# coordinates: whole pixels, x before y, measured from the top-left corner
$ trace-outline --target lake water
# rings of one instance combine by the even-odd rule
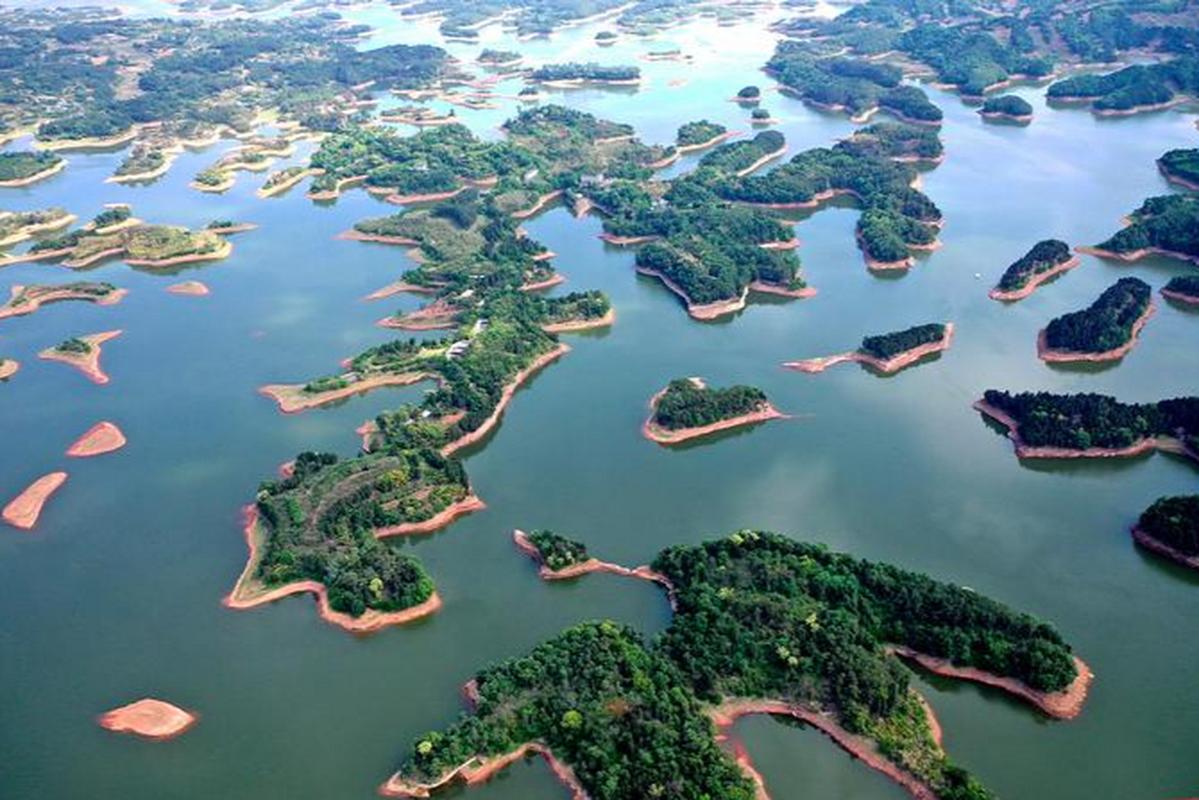
[[[237,514],[259,482],[302,448],[354,452],[359,422],[424,390],[381,390],[334,407],[284,417],[255,388],[330,373],[341,358],[389,338],[373,321],[418,299],[360,300],[410,265],[399,249],[333,239],[356,220],[395,210],[359,191],[317,206],[298,189],[271,201],[253,196],[264,176],[239,172],[237,187],[218,197],[188,190],[188,180],[235,143],[181,156],[167,176],[145,187],[104,184],[120,153],[71,153],[64,173],[24,190],[0,190],[2,209],[63,205],[86,220],[108,202],[128,202],[147,221],[200,226],[220,216],[257,223],[227,260],[165,276],[110,262],[84,274],[131,290],[120,306],[63,303],[0,324],[0,354],[21,360],[22,370],[0,389],[0,499],[52,469],[71,473],[34,532],[0,531],[0,796],[7,798],[370,798],[418,735],[458,717],[460,684],[486,663],[516,655],[581,619],[617,618],[653,635],[669,622],[668,604],[653,586],[606,576],[547,586],[510,541],[512,528],[550,527],[587,542],[597,556],[636,565],[668,545],[697,542],[744,527],[772,529],[962,584],[1054,622],[1098,675],[1082,717],[1055,723],[991,690],[936,680],[918,681],[944,724],[947,751],[1004,799],[1170,798],[1199,791],[1194,742],[1199,732],[1199,578],[1134,550],[1127,528],[1156,496],[1196,491],[1195,467],[1166,455],[1113,463],[1020,464],[1007,441],[969,406],[987,388],[1099,391],[1142,402],[1197,390],[1199,314],[1163,302],[1137,347],[1120,365],[1090,370],[1050,368],[1035,358],[1035,332],[1054,316],[1086,305],[1121,275],[1139,275],[1157,288],[1188,267],[1163,259],[1126,267],[1091,259],[1019,304],[1005,307],[985,295],[1004,268],[1042,237],[1089,245],[1106,238],[1144,197],[1169,191],[1153,160],[1168,148],[1196,145],[1195,116],[1175,112],[1111,121],[1046,108],[1041,88],[1019,88],[1038,113],[1028,128],[985,124],[955,96],[929,90],[945,113],[946,162],[925,175],[925,189],[946,215],[943,247],[897,278],[870,275],[854,242],[854,209],[826,208],[797,226],[806,278],[820,293],[809,301],[756,303],[721,324],[697,324],[660,283],[634,274],[632,253],[599,242],[600,221],[553,208],[525,226],[557,254],[565,291],[597,287],[609,293],[619,318],[610,332],[566,337],[574,350],[519,391],[496,434],[467,458],[467,471],[488,508],[435,535],[404,542],[434,576],[446,606],[428,621],[359,639],[319,620],[308,596],[241,613],[220,606],[246,560]],[[572,91],[554,99],[635,126],[647,142],[670,142],[679,123],[705,117],[745,131],[748,112],[726,99],[746,83],[772,84],[759,70],[774,46],[765,18],[727,29],[707,20],[598,51],[590,43],[601,23],[565,31],[548,40],[515,43],[495,25],[484,30],[483,45],[517,48],[535,62],[590,58],[626,64],[648,51],[676,45],[696,57],[692,64],[640,62],[649,82],[640,92]],[[736,728],[778,799],[880,800],[904,795],[814,732],[758,718]],[[682,449],[664,450],[639,436],[648,398],[671,378],[686,375],[758,385],[792,418]],[[929,321],[956,322],[954,346],[938,360],[884,379],[850,364],[816,376],[781,370],[779,362],[852,349],[863,336]],[[201,724],[179,740],[155,745],[99,730],[95,715],[148,694],[199,711]],[[765,97],[793,151],[833,143],[854,126],[770,92]],[[103,353],[112,382],[103,388],[35,353],[71,335],[123,328]],[[529,762],[469,794],[478,800],[549,800],[566,796],[540,762]],[[67,460],[62,453],[78,435],[102,418],[118,422],[130,439],[126,449],[94,460]],[[435,23],[402,23],[390,9],[369,7],[346,13],[380,28],[374,43],[439,41]],[[0,269],[3,285],[71,280],[60,266],[33,264]],[[456,112],[484,137],[516,110],[511,101],[502,110]],[[201,279],[213,289],[208,298],[173,297],[164,287],[180,279]],[[480,46],[448,44],[453,54],[472,60]]]

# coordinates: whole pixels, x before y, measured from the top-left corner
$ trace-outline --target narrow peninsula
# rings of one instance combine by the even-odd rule
[[[900,331],[865,337],[857,350],[830,356],[783,363],[785,368],[811,373],[819,373],[836,364],[856,362],[882,374],[892,374],[948,349],[951,343],[954,329],[953,323],[926,323]]]

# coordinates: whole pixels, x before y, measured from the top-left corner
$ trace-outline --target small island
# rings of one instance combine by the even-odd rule
[[[679,127],[676,136],[675,150],[680,153],[687,153],[705,149],[722,143],[734,135],[723,125],[705,119],[687,123]]]
[[[1127,216],[1125,227],[1107,240],[1093,247],[1078,247],[1078,251],[1101,257],[1133,262],[1152,255],[1160,255],[1189,261],[1199,264],[1199,239],[1193,233],[1199,229],[1199,196],[1188,194],[1171,194],[1147,198],[1139,208]]]
[[[1199,276],[1191,275],[1177,276],[1170,279],[1161,291],[1162,295],[1172,300],[1191,305],[1199,305]]]
[[[1139,278],[1121,278],[1106,290],[1088,308],[1056,317],[1039,333],[1037,349],[1040,359],[1051,363],[1112,361],[1121,359],[1134,347],[1141,330],[1155,311],[1151,287]]]
[[[6,381],[18,372],[20,368],[20,363],[14,359],[0,357],[0,381]]]
[[[995,121],[1006,121],[1024,125],[1030,123],[1033,118],[1033,107],[1024,99],[1016,95],[1001,95],[986,98],[978,113],[984,120]]]
[[[100,305],[112,305],[121,301],[128,292],[124,289],[118,289],[112,284],[104,282],[88,282],[82,281],[63,284],[12,285],[10,299],[0,307],[0,319],[16,316],[31,314],[45,304],[73,300],[87,301]]]
[[[752,425],[786,416],[769,403],[764,392],[755,387],[740,385],[717,389],[709,388],[700,378],[682,378],[674,380],[650,399],[651,414],[642,426],[643,437],[662,445],[672,445],[704,437],[720,431]]]
[[[1182,397],[1151,403],[1123,403],[1110,396],[1092,393],[1060,394],[1045,392],[1014,393],[991,389],[973,407],[1006,428],[1018,458],[1119,458],[1136,457],[1160,450],[1199,459],[1199,397]]]
[[[741,88],[732,99],[736,102],[749,105],[755,104],[759,102],[761,98],[761,91],[759,87],[755,85],[748,85]]]
[[[15,498],[7,504],[0,515],[6,523],[23,530],[32,530],[36,525],[45,504],[49,499],[66,481],[68,476],[66,472],[57,471],[44,475],[32,483]]]
[[[948,349],[951,343],[954,329],[953,323],[927,323],[891,333],[865,337],[857,350],[831,356],[783,363],[783,367],[809,373],[819,373],[836,364],[856,362],[883,374],[892,374],[915,364],[933,355]]]
[[[529,80],[553,88],[573,88],[590,85],[637,86],[642,81],[640,69],[634,66],[602,65],[594,62],[584,63],[571,62],[559,64],[548,64],[537,68],[528,74]]]
[[[47,178],[65,168],[67,161],[60,156],[51,152],[18,151],[18,152],[0,152],[0,188],[14,188],[27,186]]]
[[[1005,302],[1014,302],[1029,296],[1042,284],[1056,276],[1079,265],[1080,260],[1072,254],[1069,247],[1065,242],[1054,239],[1047,239],[1037,243],[1023,256],[1007,268],[996,285],[987,295],[992,299]]]
[[[115,732],[133,734],[150,740],[164,740],[174,738],[189,730],[198,720],[195,714],[164,701],[152,698],[146,698],[107,712],[99,717],[98,724],[104,729]]]
[[[174,226],[144,224],[128,216],[128,207],[120,207],[103,212],[88,225],[60,235],[39,240],[24,254],[0,260],[0,264],[48,260],[61,262],[64,266],[74,269],[89,267],[110,258],[121,257],[130,265],[151,268],[164,268],[226,258],[231,254],[233,245],[221,235],[245,229],[239,226],[236,230],[211,229],[196,231]]]
[[[481,51],[475,61],[479,64],[492,69],[504,69],[518,66],[522,62],[523,58],[519,52],[486,48]]]
[[[208,286],[202,282],[194,280],[188,280],[166,286],[166,291],[172,294],[187,296],[206,296],[211,293]]]
[[[512,535],[516,547],[539,564],[539,576],[545,580],[570,580],[589,573],[601,572],[642,579],[657,583],[667,589],[668,595],[673,595],[673,588],[667,579],[647,566],[630,568],[588,556],[586,545],[548,530],[537,530],[527,534],[517,529]]]
[[[1142,513],[1132,532],[1134,540],[1141,547],[1189,568],[1199,570],[1199,494],[1185,496],[1161,497]]]
[[[1191,149],[1177,149],[1168,151],[1157,160],[1159,170],[1168,181],[1191,191],[1199,191],[1199,148]]]
[[[102,421],[91,428],[72,444],[66,452],[67,457],[82,458],[92,457],[106,454],[121,449],[127,444],[127,440],[120,428],[110,421]]]
[[[751,112],[750,121],[753,126],[758,127],[773,125],[778,124],[779,120],[775,119],[767,109],[763,107],[757,107]]]
[[[70,338],[53,347],[39,352],[39,358],[65,363],[75,367],[96,384],[108,384],[110,378],[100,367],[101,348],[104,343],[122,334],[120,329],[83,336]]]
[[[593,38],[596,44],[603,46],[609,46],[615,44],[615,43],[619,37],[617,33],[609,30],[597,32]]]
[[[940,744],[939,725],[915,687],[904,659],[950,678],[994,686],[1056,718],[1069,719],[1081,711],[1093,674],[1052,626],[973,591],[885,564],[868,562],[768,532],[741,530],[721,540],[663,550],[650,567],[673,589],[674,613],[669,627],[649,643],[631,628],[606,620],[575,625],[523,655],[481,670],[463,689],[471,716],[415,740],[398,771],[379,789],[384,796],[422,798],[456,783],[480,784],[526,754],[539,753],[574,797],[655,797],[666,784],[677,797],[749,798],[766,796],[749,763],[719,748],[717,736],[741,715],[763,713],[795,718],[816,727],[836,744],[920,798],[991,798],[990,792],[948,757]]]
[[[113,175],[105,180],[110,183],[135,183],[152,181],[167,173],[175,158],[182,150],[181,145],[169,149],[139,144],[134,146],[130,153],[117,167]]]
[[[41,210],[21,212],[0,211],[0,247],[7,247],[51,231],[67,226],[76,220],[76,216],[59,207],[53,207]]]

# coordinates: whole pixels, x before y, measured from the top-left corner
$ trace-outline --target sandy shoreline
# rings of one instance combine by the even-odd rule
[[[633,246],[655,241],[659,240],[661,237],[654,235],[630,236],[620,236],[608,233],[601,233],[597,237],[606,243],[617,246]]]
[[[338,234],[333,238],[342,240],[369,242],[410,247],[419,247],[422,243],[418,240],[406,237],[364,233],[351,229]]]
[[[981,399],[972,404],[974,409],[1008,428],[1008,438],[1012,441],[1017,458],[1053,458],[1057,459],[1090,458],[1123,458],[1136,457],[1151,453],[1156,450],[1181,454],[1188,454],[1187,450],[1177,438],[1164,436],[1144,438],[1128,446],[1119,448],[1090,447],[1085,449],[1027,445],[1019,436],[1019,426],[1016,420],[1000,409],[990,405]]]
[[[483,439],[499,422],[506,407],[511,401],[519,387],[534,374],[558,358],[569,352],[571,348],[565,344],[559,343],[557,347],[541,355],[524,369],[518,372],[504,388],[499,402],[489,417],[475,430],[465,434],[458,439],[443,446],[440,451],[443,456],[451,455],[460,449]]]
[[[406,372],[404,373],[382,373],[352,382],[346,387],[315,393],[305,392],[303,388],[306,384],[269,384],[259,388],[258,393],[277,402],[280,412],[287,414],[296,413],[364,393],[373,389],[388,386],[406,386],[430,378],[428,374],[421,372]]]
[[[5,358],[0,360],[0,381],[6,380],[16,374],[20,368],[20,363],[14,359]]]
[[[1192,191],[1199,191],[1199,182],[1192,181],[1184,178],[1172,172],[1159,162],[1159,171],[1167,181]]]
[[[1032,114],[1022,115],[1017,115],[1004,112],[986,112],[981,110],[978,112],[980,117],[986,120],[1006,121],[1024,125],[1031,123],[1034,118]]]
[[[1046,342],[1047,329],[1043,329],[1038,333],[1037,346],[1038,357],[1048,363],[1106,362],[1122,359],[1136,346],[1142,329],[1156,310],[1156,305],[1151,300],[1144,312],[1134,321],[1127,342],[1119,347],[1100,352],[1071,351],[1049,348]]]
[[[77,337],[91,346],[90,351],[82,354],[66,353],[59,352],[54,348],[48,348],[38,353],[40,359],[58,361],[75,367],[96,384],[107,384],[110,379],[100,366],[100,359],[102,352],[102,344],[120,335],[124,332],[120,329]]]
[[[776,150],[766,154],[761,157],[748,166],[734,173],[736,177],[745,177],[771,161],[781,157],[788,151],[788,145],[785,144]]]
[[[1028,702],[1049,716],[1065,720],[1076,718],[1082,709],[1094,676],[1088,665],[1075,655],[1073,659],[1077,672],[1077,677],[1066,689],[1051,693],[1036,690],[1019,680],[995,675],[973,667],[957,667],[946,660],[921,653],[904,646],[892,645],[887,648],[890,652],[916,663],[928,671],[941,676],[970,681],[997,688]]]
[[[0,188],[17,188],[27,186],[50,177],[56,174],[66,168],[68,162],[65,159],[45,169],[24,178],[14,179],[0,181]]]
[[[107,137],[88,137],[76,139],[46,140],[35,140],[34,145],[37,149],[45,151],[106,149],[116,147],[132,141],[139,133],[139,126],[134,125],[127,131]]]
[[[815,727],[853,757],[869,767],[881,773],[904,788],[916,800],[938,800],[937,794],[924,782],[883,755],[873,741],[849,732],[831,715],[803,705],[777,700],[730,698],[718,705],[708,709],[708,714],[720,735],[725,736],[734,723],[742,716],[760,714],[792,717]],[[762,786],[761,778],[755,773],[746,773],[756,785]]]
[[[152,698],[145,698],[127,705],[107,712],[99,717],[97,721],[102,728],[113,732],[134,734],[151,740],[165,740],[179,736],[191,728],[199,720],[195,714],[169,703]]]
[[[49,499],[65,482],[68,476],[66,472],[58,471],[44,475],[36,480],[5,506],[0,516],[8,524],[23,530],[32,530],[36,525],[45,504]]]
[[[173,294],[187,296],[207,296],[210,292],[209,288],[203,283],[199,281],[189,280],[167,286],[166,291]]]
[[[659,400],[665,395],[670,387],[666,387],[654,394],[649,401],[650,413],[643,424],[641,430],[643,437],[662,445],[673,445],[707,436],[717,432],[760,423],[774,419],[785,419],[789,416],[784,414],[767,401],[760,410],[718,421],[707,425],[675,430],[669,430],[657,425],[653,420]],[[699,388],[704,388],[704,382],[695,378],[689,379]]]
[[[533,205],[527,208],[512,212],[511,216],[516,219],[526,219],[532,217],[550,203],[555,201],[563,195],[563,190],[554,190],[539,197]]]
[[[262,534],[258,521],[258,512],[255,506],[249,505],[243,508],[243,530],[249,554],[246,564],[233,589],[222,601],[223,606],[236,610],[248,610],[295,594],[310,593],[315,596],[321,619],[353,633],[363,634],[372,633],[388,626],[404,624],[430,615],[440,609],[442,602],[436,590],[421,604],[393,612],[385,612],[369,609],[358,617],[333,610],[329,604],[327,590],[322,583],[310,580],[291,583],[272,589],[261,586],[253,576],[259,560]]]
[[[946,323],[944,336],[940,340],[926,343],[902,352],[889,359],[884,360],[857,350],[829,356],[803,360],[784,362],[782,367],[808,373],[819,373],[837,364],[855,362],[863,364],[885,374],[893,374],[911,365],[932,354],[943,352],[950,347],[954,331],[954,323]]]
[[[1137,526],[1131,529],[1132,536],[1136,544],[1158,555],[1173,561],[1182,566],[1195,570],[1199,570],[1199,555],[1189,555],[1155,538]]]
[[[1107,250],[1092,246],[1075,246],[1074,251],[1102,258],[1116,260],[1131,263],[1150,256],[1156,255],[1188,261],[1199,264],[1199,255],[1194,256],[1179,252],[1156,247],[1147,247],[1123,253]]]
[[[533,292],[542,291],[548,289],[566,282],[566,277],[558,273],[553,273],[550,277],[543,280],[526,283],[519,287],[520,291],[525,292]],[[549,253],[547,255],[551,257],[557,254]],[[549,259],[540,259],[544,261]]]
[[[1172,290],[1165,288],[1161,288],[1160,294],[1170,299],[1183,303],[1193,305],[1199,305],[1199,296],[1192,295]]]
[[[1071,258],[1044,271],[1030,276],[1022,287],[1014,290],[1002,290],[997,287],[991,289],[987,294],[991,299],[1003,302],[1014,302],[1028,297],[1042,284],[1056,276],[1080,265],[1081,261],[1076,255]]]
[[[402,280],[385,285],[363,297],[363,300],[370,301],[381,299],[405,292],[410,292],[418,294],[434,294],[437,290],[433,288],[408,283]]]
[[[11,287],[11,299],[0,308],[0,319],[29,314],[33,313],[45,304],[71,300],[82,300],[105,306],[119,303],[129,292],[125,289],[115,289],[107,294],[100,296],[84,291],[67,288],[51,288],[43,294],[28,298],[26,302],[19,305],[12,304],[28,286],[16,284]]]
[[[69,225],[77,220],[77,215],[67,213],[60,217],[43,223],[36,223],[23,226],[5,238],[0,240],[0,247],[7,247],[27,240],[40,234],[60,229]],[[8,216],[8,213],[0,213],[0,217]]]
[[[225,259],[233,252],[233,243],[228,241],[223,241],[215,250],[204,253],[196,253],[163,259],[134,259],[126,258],[125,262],[131,266],[140,266],[152,268],[164,268],[183,264]]]
[[[339,197],[342,191],[358,185],[365,181],[367,177],[366,175],[357,175],[338,180],[333,188],[328,190],[316,191],[309,190],[306,196],[312,200],[334,200]]]
[[[568,333],[610,327],[616,320],[616,310],[611,308],[601,317],[590,319],[574,320],[555,323],[549,323],[541,326],[542,330],[548,333]]]
[[[121,430],[114,423],[107,421],[101,421],[87,431],[66,450],[66,456],[79,458],[92,457],[108,453],[123,448],[127,442],[126,438]]]
[[[294,187],[308,177],[317,176],[323,174],[323,170],[314,168],[310,168],[299,172],[269,187],[265,185],[256,190],[257,197],[264,199],[276,196],[285,192]]]
[[[442,192],[422,193],[402,195],[394,192],[389,192],[384,198],[386,202],[397,205],[409,205],[436,202],[453,198],[465,191],[466,186],[459,186],[458,188]]]
[[[806,299],[818,295],[818,290],[812,287],[805,286],[797,289],[792,289],[760,280],[755,280],[750,283],[748,287],[750,293],[759,293],[795,299]]]

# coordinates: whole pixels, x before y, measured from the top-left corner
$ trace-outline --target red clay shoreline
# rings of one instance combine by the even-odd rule
[[[102,728],[113,732],[134,734],[146,739],[160,741],[174,738],[184,733],[198,722],[197,715],[172,704],[152,698],[145,698],[105,713],[98,717],[97,722]]]
[[[1179,252],[1156,247],[1146,247],[1124,253],[1107,250],[1093,246],[1076,246],[1074,251],[1098,257],[1131,263],[1147,257],[1155,255],[1187,261],[1199,264],[1199,256],[1194,256]]]
[[[675,430],[667,430],[655,424],[653,420],[658,401],[668,391],[668,387],[660,390],[652,396],[649,403],[650,413],[643,424],[641,429],[643,437],[664,446],[678,444],[710,435],[717,432],[760,423],[775,419],[787,419],[788,415],[781,412],[767,401],[760,410],[722,420],[702,426]],[[704,382],[696,378],[689,379],[699,388],[704,388]]]
[[[958,667],[946,660],[921,653],[905,646],[891,645],[887,649],[896,655],[914,662],[928,671],[941,676],[974,682],[1002,690],[1031,704],[1050,717],[1063,720],[1074,719],[1081,712],[1094,676],[1088,665],[1076,656],[1072,657],[1078,675],[1066,689],[1052,693],[1039,691],[1016,679],[1003,677],[972,667]]]
[[[1036,273],[1029,277],[1023,286],[1014,290],[1002,290],[997,287],[991,289],[988,293],[989,298],[1003,302],[1014,302],[1028,297],[1042,284],[1054,277],[1069,270],[1073,269],[1081,264],[1081,260],[1076,255],[1071,258],[1044,271]]]
[[[377,539],[382,539],[395,536],[418,535],[432,533],[451,524],[457,518],[486,508],[486,504],[478,497],[472,493],[468,493],[465,497],[451,504],[444,509],[428,519],[420,522],[408,522],[386,527],[375,529],[374,534]]]
[[[318,393],[302,394],[305,384],[268,384],[259,388],[258,393],[277,402],[280,412],[287,414],[296,413],[321,406],[378,388],[388,386],[405,386],[432,378],[428,373],[383,373],[356,381],[343,388]]]
[[[1193,305],[1199,305],[1199,296],[1187,294],[1183,292],[1174,291],[1163,287],[1159,292],[1165,297],[1180,302]]]
[[[691,301],[684,290],[664,274],[658,271],[639,266],[634,268],[638,273],[658,279],[671,291],[683,300],[688,313],[694,320],[709,321],[737,312],[745,308],[748,292],[748,287],[741,293],[740,298],[703,304],[696,304]]]
[[[1195,570],[1199,570],[1199,555],[1189,555],[1157,539],[1138,526],[1134,526],[1131,530],[1131,534],[1136,544],[1160,556],[1168,559],[1182,566]]]
[[[0,307],[0,319],[29,314],[38,310],[42,305],[69,300],[82,300],[104,306],[118,304],[128,293],[128,289],[115,289],[104,295],[99,296],[85,291],[75,290],[68,287],[46,287],[47,291],[40,295],[28,298],[26,302],[20,305],[12,304],[28,286],[15,283],[11,288],[11,296],[9,302]]]
[[[36,525],[45,504],[49,499],[66,481],[69,475],[65,472],[59,471],[49,473],[37,479],[5,506],[0,516],[6,523],[23,530],[32,530]]]
[[[931,342],[911,348],[885,360],[857,350],[830,356],[796,361],[784,362],[782,367],[808,373],[819,373],[836,364],[854,362],[860,363],[886,374],[892,374],[914,364],[927,356],[945,351],[950,347],[954,331],[954,323],[946,323],[944,336],[938,341]]]
[[[552,570],[546,565],[539,552],[522,530],[513,530],[513,539],[515,546],[539,565],[538,573],[541,578],[548,581],[574,579],[590,573],[607,573],[644,580],[657,584],[665,589],[672,609],[676,608],[675,588],[672,582],[664,575],[645,565],[629,568],[615,563],[602,561],[593,557],[586,561],[574,564],[559,570]]]
[[[77,368],[94,383],[102,385],[109,382],[109,377],[102,369],[100,365],[100,359],[102,352],[102,344],[120,335],[124,331],[120,329],[78,337],[91,346],[90,351],[84,354],[62,353],[50,347],[38,353],[40,359],[62,362]]]
[[[222,601],[223,606],[236,610],[245,610],[264,605],[294,594],[311,593],[315,595],[321,619],[356,634],[373,633],[387,626],[404,624],[429,615],[440,609],[442,602],[436,590],[421,604],[393,612],[384,612],[371,609],[357,617],[333,610],[329,604],[327,590],[323,584],[310,580],[291,583],[271,590],[252,588],[253,572],[259,560],[260,536],[257,508],[253,505],[243,507],[243,530],[249,554],[246,564],[234,587]]]
[[[1138,344],[1140,332],[1157,308],[1151,300],[1144,312],[1134,321],[1127,342],[1119,347],[1100,352],[1089,352],[1054,349],[1047,346],[1047,329],[1043,329],[1038,333],[1037,347],[1038,357],[1048,363],[1104,362],[1122,359]]]
[[[488,758],[473,756],[457,767],[449,770],[433,782],[425,783],[405,779],[399,773],[393,774],[377,791],[385,797],[428,798],[435,791],[457,782],[472,786],[486,782],[513,763],[532,753],[542,756],[550,767],[556,778],[569,789],[573,800],[590,800],[573,770],[555,757],[550,749],[539,742],[534,741],[524,743],[511,752]]]
[[[1018,422],[1000,409],[990,405],[981,399],[973,403],[973,408],[1008,428],[1008,438],[1012,441],[1017,458],[1058,458],[1062,459],[1085,458],[1125,458],[1141,456],[1157,450],[1186,455],[1191,454],[1183,443],[1173,437],[1154,437],[1144,438],[1127,447],[1117,448],[1092,447],[1083,449],[1028,445],[1020,438]]]
[[[108,421],[101,421],[93,426],[71,445],[66,452],[67,457],[85,458],[102,455],[123,448],[127,442],[126,438],[120,428]]]

